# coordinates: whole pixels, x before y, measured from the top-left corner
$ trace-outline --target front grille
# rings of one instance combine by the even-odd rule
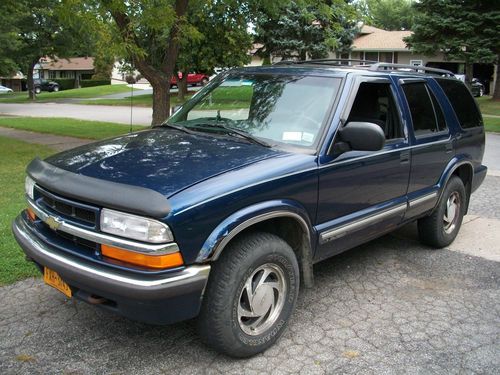
[[[82,224],[96,228],[97,226],[98,209],[88,206],[84,204],[72,201],[62,197],[57,196],[41,188],[37,187],[37,203],[43,206],[59,216],[76,222]]]
[[[99,251],[100,247],[100,245],[94,242],[78,237],[72,235],[61,231],[56,231],[56,234],[65,239],[70,241],[75,245],[82,247],[89,250],[95,251]]]

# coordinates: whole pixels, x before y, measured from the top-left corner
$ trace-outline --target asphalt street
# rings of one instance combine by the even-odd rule
[[[62,117],[71,118],[94,121],[114,122],[117,123],[130,124],[131,120],[131,107],[119,106],[87,105],[83,105],[64,103],[32,103],[28,104],[14,103],[0,103],[0,114],[14,116],[41,117]],[[143,107],[133,107],[132,112],[132,123],[138,125],[151,125],[152,109]]]

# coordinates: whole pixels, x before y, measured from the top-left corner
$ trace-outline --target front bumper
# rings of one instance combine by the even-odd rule
[[[57,272],[66,283],[70,285],[74,296],[87,302],[96,300],[95,295],[106,301],[99,306],[135,320],[153,324],[168,324],[192,318],[198,315],[201,304],[202,295],[207,282],[210,269],[210,265],[196,265],[187,267],[180,271],[166,275],[139,275],[117,270],[77,258],[52,248],[38,238],[30,228],[30,224],[25,219],[23,215],[19,215],[13,223],[12,228],[15,238],[27,256],[35,262],[40,268],[47,267]]]

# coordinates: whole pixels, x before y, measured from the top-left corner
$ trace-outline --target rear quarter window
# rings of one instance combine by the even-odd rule
[[[481,115],[473,97],[465,85],[460,81],[452,79],[436,79],[437,82],[441,87],[447,96],[456,114],[462,128],[467,129],[482,126],[483,124]]]

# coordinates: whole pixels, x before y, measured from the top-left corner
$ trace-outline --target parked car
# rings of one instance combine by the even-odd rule
[[[93,143],[29,163],[25,187],[28,207],[14,220],[13,234],[24,251],[43,273],[45,282],[69,296],[135,320],[156,324],[168,324],[198,316],[198,331],[205,342],[217,350],[235,357],[251,356],[270,347],[281,336],[293,312],[301,286],[314,288],[312,265],[417,220],[420,240],[434,249],[445,247],[457,237],[472,195],[486,176],[487,168],[482,163],[485,139],[482,117],[467,87],[448,72],[405,66],[377,63],[361,67],[339,66],[324,60],[235,69],[222,74],[179,109],[163,126]]]
[[[484,95],[485,89],[484,85],[483,85],[479,79],[475,78],[474,77],[471,81],[471,86],[470,88],[472,93],[474,97],[481,97]],[[462,74],[455,74],[454,76],[463,82],[467,81],[466,80],[466,76]]]
[[[205,74],[199,73],[188,73],[187,80],[187,84],[190,85],[196,86],[197,85],[202,85],[202,86],[206,85],[209,81],[209,76]],[[171,79],[170,84],[171,88],[176,87],[177,87],[177,78],[178,77],[174,76]],[[182,80],[182,73],[178,73],[180,79],[181,78]]]
[[[59,83],[52,81],[38,79],[34,79],[34,90],[36,94],[38,94],[42,91],[54,92],[58,92],[60,89]]]
[[[13,91],[12,89],[7,87],[3,86],[0,85],[0,94],[12,93]]]
[[[473,78],[471,84],[471,91],[474,97],[481,97],[484,95],[485,89],[484,85],[481,83],[479,79],[475,78]]]

